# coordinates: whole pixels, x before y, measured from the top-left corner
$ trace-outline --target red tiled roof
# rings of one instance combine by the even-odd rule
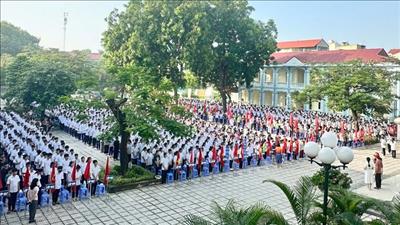
[[[339,63],[348,62],[354,60],[360,60],[364,62],[382,62],[386,60],[388,56],[384,49],[379,48],[377,49],[367,49],[345,50],[321,51],[294,52],[277,52],[272,54],[273,59],[270,61],[280,64],[286,63],[291,59],[295,57],[296,58],[303,63],[308,63],[312,64],[319,63]]]
[[[101,56],[101,53],[90,53],[89,55],[89,59],[91,60],[95,60],[94,61],[100,60]]]
[[[308,48],[317,46],[323,39],[312,39],[308,40],[304,40],[290,41],[285,41],[279,42],[277,43],[277,47],[281,49],[290,48]]]
[[[388,53],[392,55],[394,55],[398,53],[400,53],[400,49],[391,49]]]

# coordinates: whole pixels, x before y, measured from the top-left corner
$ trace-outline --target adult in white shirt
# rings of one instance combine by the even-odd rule
[[[166,178],[169,167],[169,158],[167,153],[165,151],[163,154],[163,157],[161,158],[162,168],[161,167],[162,171],[162,178],[161,180],[163,184],[166,183]]]
[[[9,194],[8,208],[8,212],[12,212],[15,211],[15,207],[16,203],[17,195],[20,189],[20,178],[17,174],[18,170],[14,168],[12,171],[12,175],[8,177],[7,181],[7,185]]]

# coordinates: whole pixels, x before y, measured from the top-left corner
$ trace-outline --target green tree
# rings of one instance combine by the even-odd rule
[[[29,108],[32,103],[35,102],[39,104],[37,108],[39,113],[43,115],[44,110],[57,104],[60,96],[68,95],[74,92],[75,88],[73,78],[74,74],[67,68],[65,64],[58,64],[51,61],[37,61],[27,56],[19,55],[7,68],[7,73],[13,76],[7,76],[7,82],[12,85],[8,86],[5,96],[11,103],[11,106],[21,105],[24,108]]]
[[[1,55],[5,54],[9,54],[14,56],[19,53],[28,48],[38,48],[38,44],[40,40],[22,29],[11,24],[5,21],[1,21],[0,26],[0,53]]]
[[[189,225],[212,225],[216,224],[221,225],[260,225],[262,224],[267,225],[271,224],[278,225],[290,225],[284,218],[281,213],[277,212],[262,204],[257,204],[250,206],[246,208],[239,208],[233,200],[229,200],[225,208],[223,208],[215,202],[213,203],[212,212],[212,217],[208,220],[191,214],[185,217],[184,224]]]
[[[113,11],[107,19],[108,24],[108,28],[103,35],[103,44],[105,48],[105,55],[110,65],[127,66],[133,63],[146,68],[152,74],[160,78],[165,77],[172,81],[173,85],[173,89],[175,97],[177,96],[177,89],[184,86],[185,82],[184,75],[186,44],[190,38],[190,31],[195,27],[198,20],[196,16],[196,8],[191,6],[195,3],[180,0],[182,1],[132,1],[127,4],[125,11],[121,12]]]
[[[177,121],[175,116],[184,117],[189,116],[185,113],[184,109],[177,105],[169,93],[173,88],[172,82],[165,78],[160,81],[155,81],[156,77],[152,75],[144,68],[133,65],[128,67],[115,67],[109,68],[110,80],[100,99],[96,99],[90,102],[76,100],[65,97],[61,101],[80,111],[84,111],[89,105],[99,107],[106,107],[113,113],[113,117],[108,118],[112,123],[112,128],[99,138],[104,140],[114,138],[120,136],[120,151],[121,175],[125,175],[128,169],[128,157],[127,146],[128,140],[131,134],[138,133],[143,140],[151,140],[158,139],[159,135],[158,131],[162,129],[166,130],[177,136],[186,136],[191,134],[191,128]]]
[[[88,60],[89,51],[75,51],[67,53],[53,49],[47,50],[36,49],[31,51],[18,54],[3,71],[6,75],[6,82],[8,87],[5,96],[8,100],[13,101],[24,108],[28,108],[33,101],[41,105],[37,109],[39,113],[43,113],[46,108],[53,106],[58,103],[58,97],[71,94],[78,88],[86,88],[90,86],[97,86],[99,81],[95,72],[95,65]]]
[[[246,1],[202,1],[197,3],[196,7],[201,13],[201,19],[196,28],[192,30],[187,48],[188,52],[186,56],[190,70],[194,72],[200,79],[204,83],[213,85],[219,92],[222,100],[224,112],[226,110],[227,98],[229,98],[231,92],[237,91],[240,85],[244,85],[249,86],[262,67],[267,63],[270,56],[276,49],[276,45],[277,29],[272,19],[266,23],[256,21],[250,17],[250,13],[254,10]]]
[[[360,60],[347,63],[339,64],[312,70],[311,75],[311,85],[305,88],[300,94],[302,99],[307,99],[311,101],[327,98],[329,108],[335,111],[343,111],[350,110],[352,114],[353,118],[356,122],[356,129],[358,129],[358,121],[361,115],[380,116],[391,111],[391,105],[397,96],[392,92],[392,86],[398,79],[398,74],[388,71],[381,67],[368,63],[362,63]]]

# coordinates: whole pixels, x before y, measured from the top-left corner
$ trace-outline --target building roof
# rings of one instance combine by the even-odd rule
[[[347,62],[355,60],[360,60],[363,62],[383,62],[387,60],[388,55],[383,48],[377,48],[375,49],[366,49],[344,50],[320,51],[294,52],[277,52],[272,54],[271,62],[275,62],[279,64],[283,64],[294,58],[298,59],[301,63],[309,64],[328,63],[326,64],[335,63],[340,63]]]
[[[95,60],[94,61],[100,60],[101,56],[101,53],[90,53],[89,55],[89,59],[91,60]]]
[[[324,39],[312,39],[308,40],[304,40],[290,41],[285,41],[279,42],[277,43],[277,47],[281,49],[294,48],[311,48],[316,46]]]
[[[392,55],[394,55],[400,53],[400,49],[391,49],[388,53]]]

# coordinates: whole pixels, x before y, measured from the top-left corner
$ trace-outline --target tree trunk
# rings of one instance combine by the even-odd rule
[[[359,128],[359,116],[357,112],[353,110],[351,110],[353,118],[353,119],[355,122],[355,130],[357,130],[358,132]]]
[[[174,100],[177,105],[178,102],[178,98],[177,87],[175,86],[174,85],[173,90]]]
[[[106,102],[112,112],[118,123],[119,127],[119,133],[121,137],[120,148],[120,157],[121,175],[125,175],[127,171],[128,167],[128,162],[127,145],[130,134],[126,129],[127,128],[126,123],[126,117],[125,113],[123,113],[121,109],[122,105],[126,103],[127,99],[128,98],[124,98],[117,102],[116,103],[114,99],[110,99],[106,100]]]
[[[226,113],[227,111],[227,97],[225,92],[224,91],[220,91],[221,97],[222,98],[223,112]]]
[[[120,161],[121,171],[121,175],[123,175],[127,172],[128,168],[128,161],[129,163],[128,156],[127,147],[129,136],[130,138],[130,133],[126,131],[126,126],[124,122],[125,121],[121,121],[124,123],[119,123],[120,127],[120,134],[121,138],[120,147]]]

